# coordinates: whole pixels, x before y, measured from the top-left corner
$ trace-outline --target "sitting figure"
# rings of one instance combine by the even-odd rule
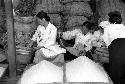
[[[32,62],[37,63],[38,63],[43,60],[47,60],[52,62],[54,63],[59,61],[62,62],[64,61],[63,53],[67,52],[66,51],[66,50],[62,48],[58,45],[56,41],[57,35],[57,29],[54,25],[50,23],[50,17],[44,12],[43,11],[39,12],[36,16],[37,20],[39,25],[33,36],[34,37],[30,40],[33,40],[29,43],[28,47],[32,47],[33,43],[36,42],[37,42],[37,46],[35,54],[34,61]]]
[[[85,21],[83,25],[85,29],[86,26],[86,31],[82,31],[82,29],[75,29],[71,31],[67,31],[62,33],[62,35],[61,35],[63,39],[68,40],[75,38],[75,43],[73,47],[66,47],[67,51],[68,51],[74,55],[76,55],[73,57],[75,58],[76,58],[75,56],[79,56],[83,54],[80,52],[86,52],[86,56],[87,56],[91,59],[93,59],[91,55],[91,51],[93,47],[101,47],[102,44],[103,46],[103,41],[101,40],[102,32],[98,29],[100,28],[93,28],[95,24],[87,21],[86,23]],[[69,58],[74,56],[67,56],[64,58]]]

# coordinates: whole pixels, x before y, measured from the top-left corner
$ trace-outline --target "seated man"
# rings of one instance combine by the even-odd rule
[[[103,44],[100,42],[99,43],[100,39],[99,39],[102,33],[101,32],[98,28],[96,29],[91,28],[94,27],[92,26],[96,24],[86,21],[88,22],[86,22],[82,25],[86,27],[86,31],[82,31],[81,29],[75,29],[71,31],[67,31],[62,33],[62,38],[66,40],[71,40],[69,39],[75,38],[75,43],[73,47],[66,47],[67,50],[71,53],[76,56],[80,56],[80,54],[82,54],[81,52],[87,52],[86,55],[88,57],[91,59],[93,59],[91,55],[91,51],[93,47],[93,46],[98,47],[99,47]],[[67,56],[64,58],[68,58]],[[70,57],[72,57],[71,55]],[[80,53],[79,52],[80,50]]]
[[[45,59],[54,63],[58,61],[62,62],[63,61],[64,61],[63,53],[67,52],[66,51],[66,50],[60,47],[56,42],[57,33],[57,29],[54,25],[50,23],[50,17],[44,12],[43,11],[39,12],[36,16],[37,20],[39,25],[34,35],[33,34],[33,38],[31,39],[32,41],[30,42],[28,47],[32,47],[33,43],[36,42],[37,42],[37,50],[35,54],[35,57],[33,62],[35,63],[39,63],[41,61]]]

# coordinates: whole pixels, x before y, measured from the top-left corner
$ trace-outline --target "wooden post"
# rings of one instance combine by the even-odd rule
[[[9,68],[9,76],[11,77],[15,77],[16,75],[16,54],[15,43],[14,28],[13,12],[12,0],[4,0],[5,6],[6,15],[7,29],[7,37],[8,37],[7,41],[8,45],[8,54]]]

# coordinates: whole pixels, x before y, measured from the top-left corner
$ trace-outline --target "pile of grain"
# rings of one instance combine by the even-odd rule
[[[39,63],[31,67],[23,73],[23,74],[18,84],[32,84],[45,83],[49,83],[58,82],[62,83],[63,81],[63,72],[62,68],[59,67],[49,62],[44,60],[45,61],[42,61]]]
[[[80,56],[82,57],[79,57],[76,59],[66,64],[66,72],[67,82],[109,82],[108,76],[102,67],[98,64],[94,62],[88,58],[84,56]]]

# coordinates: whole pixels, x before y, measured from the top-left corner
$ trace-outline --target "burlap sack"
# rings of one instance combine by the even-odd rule
[[[66,16],[68,17],[64,17],[66,18],[64,19],[66,23],[65,26],[67,28],[74,27],[75,26],[79,26],[83,25],[84,22],[87,21],[87,18],[83,16]]]
[[[29,32],[30,34],[30,30],[35,30],[36,28],[36,24],[37,23],[33,22],[29,24],[21,23],[16,21],[15,23],[14,21],[14,27],[15,31],[22,31]]]
[[[29,24],[22,23],[18,22],[14,22],[15,36],[16,46],[19,46],[26,47],[31,40],[29,39],[33,36],[32,35],[36,29],[37,27],[35,22],[33,22]]]
[[[17,22],[26,24],[31,23],[36,21],[36,18],[31,16],[27,17],[21,17],[17,15],[14,16],[14,21]]]
[[[85,2],[71,2],[73,3],[69,3],[65,5],[64,6],[64,12],[62,13],[66,14],[73,15],[78,15],[91,16],[93,14],[89,4]]]
[[[35,11],[36,9],[36,12],[38,12],[42,10],[45,12],[50,13],[57,13],[63,11],[63,8],[59,1],[60,0],[39,0],[38,6],[37,4]]]
[[[5,21],[5,14],[3,8],[0,8],[0,25],[3,25]]]
[[[76,2],[87,2],[91,0],[61,0],[62,3],[67,4],[65,3]]]
[[[50,18],[51,19],[50,22],[56,26],[60,26],[61,24],[61,18],[59,14],[48,14],[48,15]]]

